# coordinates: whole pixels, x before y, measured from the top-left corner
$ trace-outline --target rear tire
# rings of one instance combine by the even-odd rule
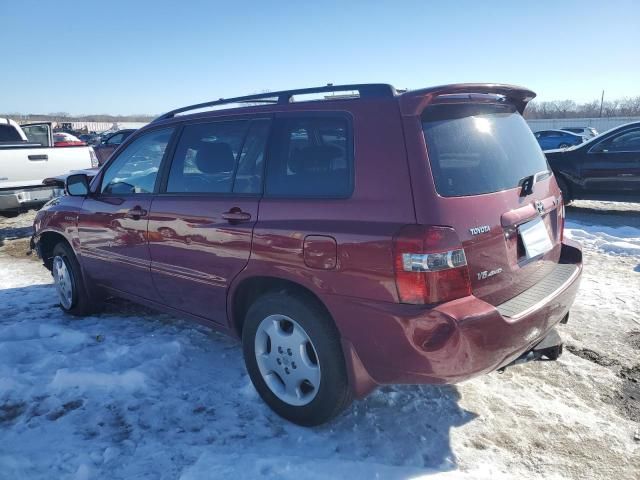
[[[348,380],[345,363],[338,332],[330,317],[313,299],[303,295],[295,295],[285,292],[268,292],[257,299],[248,309],[243,326],[242,338],[245,363],[252,382],[261,397],[273,411],[285,419],[302,426],[315,426],[325,423],[340,414],[352,401],[352,393]]]
[[[69,245],[65,242],[59,242],[53,249],[52,271],[61,309],[72,315],[79,316],[84,316],[90,314],[96,310],[96,302],[89,293],[85,286],[84,279],[81,268],[75,254]]]

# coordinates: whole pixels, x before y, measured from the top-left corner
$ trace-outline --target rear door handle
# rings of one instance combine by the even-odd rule
[[[28,155],[28,159],[31,161],[47,161],[48,159],[48,155],[44,154],[40,154],[36,155]]]
[[[245,222],[251,220],[251,214],[243,211],[237,207],[232,207],[229,211],[222,214],[222,218],[226,220],[230,223],[238,223]]]
[[[137,220],[147,215],[148,211],[139,206],[136,206],[128,211],[125,216],[128,218],[133,218],[131,219]]]

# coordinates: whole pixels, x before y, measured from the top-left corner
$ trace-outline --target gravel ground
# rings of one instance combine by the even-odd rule
[[[567,347],[559,361],[529,363],[452,386],[386,386],[352,407],[330,425],[307,430],[283,422],[263,405],[246,377],[238,344],[207,329],[121,301],[111,301],[102,314],[77,321],[58,310],[48,271],[26,254],[33,212],[0,222],[0,478],[288,478],[418,478],[555,478],[640,479],[640,205],[577,202],[567,209],[567,235],[584,243],[585,267],[581,288],[568,324],[560,329]]]

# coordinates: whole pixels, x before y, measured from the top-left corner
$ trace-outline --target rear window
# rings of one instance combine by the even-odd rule
[[[426,108],[422,116],[422,125],[436,188],[439,194],[446,197],[476,195],[500,191],[516,187],[523,178],[548,170],[548,164],[533,134],[523,118],[512,105],[482,104],[466,104],[436,105]]]
[[[286,197],[312,197],[341,198],[348,197],[352,191],[353,160],[352,153],[352,142],[346,117],[312,116],[298,118],[283,119],[279,122],[267,167],[266,192],[267,196]]]
[[[6,124],[0,124],[0,142],[7,142],[22,141],[22,139],[18,132],[12,125]]]

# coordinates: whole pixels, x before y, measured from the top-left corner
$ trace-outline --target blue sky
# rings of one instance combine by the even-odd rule
[[[0,0],[0,71],[0,112],[136,113],[158,113],[189,103],[269,90],[314,86],[327,83],[386,82],[403,89],[458,82],[500,82],[520,84],[535,90],[541,100],[570,98],[581,102],[598,98],[603,88],[607,98],[640,95],[640,2],[632,0],[449,2],[407,1],[386,2],[364,1],[192,1],[186,0],[124,1]]]

